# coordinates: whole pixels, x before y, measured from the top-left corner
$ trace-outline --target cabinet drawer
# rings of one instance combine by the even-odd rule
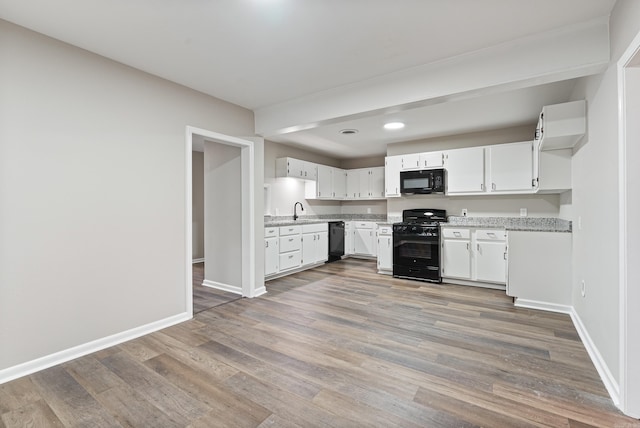
[[[292,226],[281,226],[279,229],[279,236],[285,236],[289,235],[298,234],[301,232],[301,226],[299,225],[296,225]]]
[[[265,228],[264,235],[265,238],[276,237],[278,236],[278,227],[267,227],[269,228]]]
[[[279,237],[279,243],[280,253],[283,253],[301,249],[301,239],[299,235],[293,235],[289,236]]]
[[[501,229],[485,229],[483,230],[476,230],[476,239],[481,240],[485,240],[506,241],[506,231]]]
[[[392,235],[392,226],[379,226],[378,231],[378,235],[383,236]]]
[[[361,229],[373,229],[374,227],[374,223],[372,222],[354,222],[356,228]]]
[[[442,238],[457,239],[470,239],[470,229],[454,228],[452,229],[442,229]]]
[[[327,232],[328,230],[328,223],[320,223],[316,224],[308,224],[302,225],[302,233],[310,233]]]
[[[301,265],[301,255],[300,251],[295,251],[288,253],[284,254],[280,254],[279,257],[280,271],[286,270],[298,267]]]

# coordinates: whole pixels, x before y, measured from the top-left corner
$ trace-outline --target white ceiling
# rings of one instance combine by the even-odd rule
[[[0,0],[0,18],[227,101],[255,110],[398,72],[511,41],[607,16],[616,0],[326,0],[322,1],[280,0]],[[506,126],[533,121],[542,105],[566,100],[571,83],[540,88],[540,92],[526,90],[489,95],[485,101],[495,112],[488,112],[481,97],[469,101],[443,102],[406,112],[407,130],[391,136],[381,133],[378,127],[383,117],[368,117],[346,123],[316,124],[309,130],[265,137],[273,140],[304,145],[321,152],[326,148],[338,158],[384,153],[383,147],[389,142]],[[360,128],[360,143],[344,142],[334,131],[346,127]]]

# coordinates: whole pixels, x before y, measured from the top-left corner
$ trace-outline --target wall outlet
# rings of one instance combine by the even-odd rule
[[[367,210],[367,214],[371,214],[372,211],[370,207],[368,207]]]
[[[461,211],[461,215],[464,217],[466,217],[468,213],[468,210],[465,208],[464,207]]]
[[[520,216],[522,217],[526,217],[527,215],[527,208],[521,208],[520,211]]]
[[[581,296],[584,297],[585,297],[586,293],[586,287],[585,280],[581,280]]]
[[[275,208],[275,215],[278,216],[279,214],[279,208]]]

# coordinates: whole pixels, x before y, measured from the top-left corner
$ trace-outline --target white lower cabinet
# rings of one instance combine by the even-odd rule
[[[345,221],[345,255],[354,255],[354,227],[355,221]]]
[[[323,262],[328,260],[328,223],[323,223],[319,224],[302,225],[302,258],[301,262],[302,266]]]
[[[376,256],[377,251],[376,230],[376,222],[364,222],[358,221],[354,223],[354,248],[353,255]]]
[[[509,251],[507,295],[516,298],[516,304],[544,309],[570,308],[572,304],[572,284],[571,261],[572,233],[543,232],[509,231],[508,236]]]
[[[469,229],[443,229],[442,232],[442,277],[471,280],[471,238]]]
[[[506,235],[505,231],[478,230],[475,232],[476,244],[476,280],[502,284],[506,284],[506,268],[507,258]]]
[[[502,286],[506,285],[507,271],[507,255],[506,232],[500,229],[447,228],[442,228],[442,274],[443,278],[493,284]]]
[[[265,276],[272,275],[278,272],[279,268],[279,261],[278,232],[277,228],[272,228],[270,229],[265,229]]]
[[[387,274],[391,275],[393,271],[393,247],[392,226],[385,226],[378,226],[377,249],[377,263],[378,273]]]

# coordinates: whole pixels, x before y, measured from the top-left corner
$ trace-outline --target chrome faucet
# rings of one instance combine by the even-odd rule
[[[296,221],[299,216],[297,215],[296,210],[297,205],[299,204],[301,208],[301,211],[305,211],[304,210],[303,206],[301,202],[296,202],[294,205],[294,209],[293,220]]]

